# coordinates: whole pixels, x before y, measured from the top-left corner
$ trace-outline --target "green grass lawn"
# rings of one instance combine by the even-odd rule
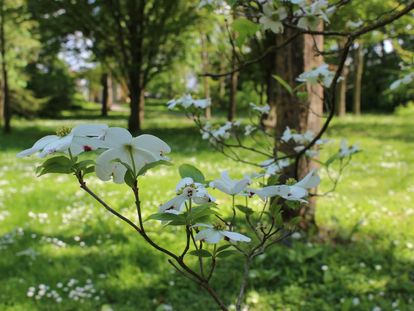
[[[0,137],[0,310],[109,310],[163,310],[162,304],[170,305],[176,310],[217,310],[216,306],[202,290],[176,273],[166,261],[166,257],[152,250],[134,232],[107,213],[82,191],[71,176],[51,175],[35,178],[34,167],[42,162],[36,157],[17,159],[15,153],[29,147],[37,139],[63,125],[70,126],[90,121],[92,110],[86,115],[58,120],[14,121],[13,135]],[[350,142],[358,142],[364,151],[354,157],[335,192],[318,200],[317,219],[323,238],[316,241],[304,238],[293,240],[291,244],[277,246],[269,254],[258,257],[251,274],[251,283],[246,297],[250,310],[414,310],[414,130],[412,118],[402,116],[383,116],[372,115],[359,118],[346,118],[335,122],[327,136],[337,140],[323,151],[322,158],[337,148],[339,137],[347,137]],[[158,206],[173,196],[175,185],[178,180],[177,168],[180,163],[193,163],[206,173],[208,179],[216,178],[225,168],[237,176],[252,169],[236,163],[215,152],[201,139],[191,123],[178,114],[168,113],[158,107],[149,107],[145,131],[159,136],[172,146],[171,158],[175,166],[157,168],[142,179],[141,190],[145,216],[155,212]],[[213,284],[229,305],[234,302],[242,267],[242,259],[236,256],[221,260]],[[126,187],[102,182],[93,177],[88,177],[89,185],[112,205],[130,217],[134,217],[133,202]],[[174,250],[182,246],[179,232],[172,228],[163,229],[157,222],[148,222],[149,231],[156,240]],[[126,126],[123,114],[119,113],[103,121],[111,125]],[[324,178],[322,190],[331,187]]]

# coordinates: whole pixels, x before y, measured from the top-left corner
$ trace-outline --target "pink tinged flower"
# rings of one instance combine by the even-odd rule
[[[103,131],[109,127],[103,124],[91,124],[89,125],[80,125],[74,128],[66,135],[49,135],[42,138],[35,143],[32,147],[17,154],[17,157],[22,157],[29,156],[37,152],[39,157],[43,158],[48,155],[57,152],[63,152],[67,153],[69,149],[72,155],[77,155],[85,151],[85,145],[91,150],[94,150],[98,148],[104,148],[105,146],[99,138],[105,132]]]
[[[230,178],[227,171],[223,171],[220,179],[217,179],[210,183],[210,186],[219,190],[227,194],[232,195],[240,194],[243,190],[245,190],[247,186],[251,183],[250,178],[246,178],[239,180],[234,180]]]
[[[170,147],[162,140],[152,135],[142,135],[134,138],[126,129],[114,127],[106,130],[104,136],[103,142],[109,149],[100,155],[96,161],[96,174],[99,179],[106,181],[112,178],[115,183],[123,183],[127,168],[124,163],[135,170],[136,174],[146,165],[161,160],[166,159],[164,155],[170,152]]]
[[[203,227],[207,228],[198,232],[195,237],[195,241],[203,241],[210,244],[215,244],[219,242],[224,239],[229,240],[235,242],[250,242],[251,240],[250,238],[242,234],[230,231],[222,230],[218,229],[212,225],[199,223],[194,225],[193,227]]]

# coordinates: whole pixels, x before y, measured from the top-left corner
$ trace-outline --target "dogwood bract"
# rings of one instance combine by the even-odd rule
[[[215,226],[208,224],[199,223],[194,225],[193,227],[206,227],[206,229],[201,230],[196,234],[195,239],[197,241],[201,240],[211,244],[215,244],[226,238],[231,241],[240,242],[250,242],[251,240],[250,238],[242,234],[230,231],[222,230],[225,229],[221,226]]]
[[[244,178],[240,180],[234,180],[230,178],[227,171],[223,171],[221,174],[221,178],[217,179],[210,183],[210,187],[215,188],[227,194],[232,195],[236,195],[242,192],[250,183],[251,182],[249,178]]]
[[[333,79],[335,75],[335,73],[329,70],[329,65],[324,63],[317,67],[309,71],[304,72],[301,74],[299,76],[296,80],[300,82],[308,82],[312,84],[315,84],[320,83],[326,87],[330,87],[333,81]]]
[[[171,100],[167,103],[168,109],[173,109],[178,106],[181,106],[186,109],[192,106],[197,108],[204,109],[210,106],[211,104],[211,100],[209,99],[193,99],[191,95],[189,94],[185,94],[180,98],[176,100],[175,99]]]
[[[67,153],[70,148],[71,155],[77,155],[85,151],[89,151],[105,147],[102,140],[98,139],[104,134],[104,130],[108,128],[108,126],[103,124],[95,124],[91,125],[81,125],[77,126],[71,130],[67,128],[63,128],[57,131],[57,135],[47,135],[36,142],[32,147],[17,154],[17,157],[29,156],[39,151],[38,157],[43,158],[49,155],[58,152],[63,152]]]
[[[259,112],[262,114],[269,114],[270,110],[270,106],[268,105],[262,106],[258,106],[253,103],[250,103],[250,107],[253,108],[251,109]]]
[[[167,202],[159,207],[159,212],[167,212],[177,214],[183,210],[185,202],[191,199],[195,204],[201,204],[215,201],[215,198],[210,195],[202,184],[194,182],[192,178],[186,177],[179,182],[176,187],[176,192],[177,196]]]
[[[265,3],[263,6],[263,13],[259,20],[265,30],[268,29],[275,33],[282,33],[284,28],[282,22],[287,16],[288,15],[286,10],[283,6],[277,9],[276,9],[269,3]]]
[[[134,138],[126,129],[115,127],[106,129],[103,140],[105,144],[109,149],[100,155],[96,161],[96,174],[99,179],[106,181],[112,178],[115,183],[123,183],[127,169],[126,164],[133,169],[135,174],[138,174],[141,169],[147,164],[161,160],[166,159],[164,155],[171,151],[170,147],[162,140],[155,136],[146,134]]]
[[[261,189],[254,189],[248,188],[247,191],[251,194],[257,194],[263,201],[270,197],[279,196],[287,200],[294,201],[306,202],[303,198],[308,195],[308,190],[317,186],[320,182],[320,178],[316,170],[312,170],[301,180],[293,185],[282,185],[268,186]]]
[[[339,157],[342,158],[349,156],[360,151],[360,150],[359,146],[355,144],[350,146],[348,146],[348,142],[344,139],[341,140],[341,141],[339,153]]]

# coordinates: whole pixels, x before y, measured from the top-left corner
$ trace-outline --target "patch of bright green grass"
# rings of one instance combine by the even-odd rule
[[[33,168],[42,162],[35,157],[16,160],[16,152],[31,146],[36,139],[53,132],[61,125],[72,126],[86,122],[107,122],[111,125],[126,126],[125,113],[118,112],[108,119],[94,119],[98,112],[92,108],[80,118],[67,113],[68,120],[13,121],[14,131],[10,136],[0,135],[0,310],[99,310],[107,304],[115,310],[154,310],[162,304],[169,304],[176,310],[216,310],[214,303],[202,290],[176,273],[166,261],[166,257],[149,248],[133,231],[107,213],[82,191],[70,176],[50,175],[36,179]],[[347,137],[350,142],[358,142],[364,151],[356,155],[344,174],[336,192],[318,200],[317,221],[323,232],[329,232],[341,238],[324,242],[310,242],[303,238],[276,247],[268,254],[258,258],[251,272],[251,282],[247,297],[250,310],[372,310],[375,306],[385,310],[413,310],[414,278],[412,267],[414,256],[414,133],[411,119],[403,116],[371,116],[337,120],[329,132],[329,137],[336,140],[322,152],[322,159],[338,148],[339,137]],[[141,190],[145,217],[154,212],[158,206],[173,196],[175,185],[178,180],[177,166],[182,163],[193,163],[205,172],[208,179],[216,178],[222,169],[240,175],[245,171],[251,172],[251,168],[235,163],[216,152],[203,141],[190,122],[177,113],[169,113],[155,105],[149,105],[144,131],[157,135],[167,141],[173,148],[171,157],[176,166],[157,168],[142,179]],[[221,260],[213,284],[229,305],[234,302],[242,267],[241,258],[235,257]],[[125,187],[101,182],[89,176],[89,185],[114,207],[133,218],[134,214],[133,202]],[[174,250],[182,248],[180,233],[173,228],[164,229],[154,222],[148,223],[150,233],[156,240]],[[37,299],[40,283],[50,287],[45,295]],[[55,289],[62,301],[46,296]],[[37,288],[32,298],[27,295],[31,286]],[[324,178],[322,190],[331,187]],[[224,198],[215,192],[220,201]]]

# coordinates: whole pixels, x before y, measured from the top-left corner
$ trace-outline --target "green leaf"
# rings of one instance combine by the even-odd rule
[[[158,161],[147,164],[142,168],[140,170],[138,173],[138,175],[144,175],[148,170],[156,167],[162,165],[171,166],[173,165],[169,162],[164,160],[159,160],[161,161]]]
[[[306,92],[297,92],[296,96],[297,94],[297,96],[300,100],[305,101],[308,99],[308,93]]]
[[[206,217],[211,215],[215,212],[211,209],[217,205],[214,203],[207,203],[209,204],[205,204],[198,206],[192,208],[191,211],[184,213],[184,214],[186,218],[189,223],[193,223],[196,222],[202,218],[206,218]]]
[[[181,164],[179,168],[179,173],[182,178],[189,177],[193,179],[195,183],[196,182],[201,183],[205,183],[205,178],[202,172],[195,167],[189,164]]]
[[[251,208],[241,205],[236,205],[236,208],[240,211],[247,215],[250,215],[254,213],[254,212]]]
[[[280,83],[283,88],[287,91],[288,91],[289,94],[293,95],[293,91],[291,87],[284,79],[277,75],[273,75],[273,77],[276,81]]]
[[[267,181],[267,186],[277,185],[279,181],[279,175],[273,175],[269,177]]]
[[[68,174],[73,172],[73,161],[68,158],[64,156],[56,156],[58,157],[53,157],[47,160],[40,166],[36,169],[38,176],[40,176],[51,173],[57,173]]]
[[[150,215],[148,219],[158,220],[163,221],[171,221],[176,219],[179,215],[174,214],[170,213],[157,213]]]
[[[188,254],[193,256],[202,257],[212,257],[212,254],[208,251],[204,249],[200,249],[198,250],[194,250],[189,252]]]
[[[223,245],[217,248],[216,253],[218,253],[232,246],[233,245],[228,244],[224,244],[226,245]]]
[[[133,187],[134,187],[136,182],[136,178],[131,170],[127,170],[126,174],[125,172],[124,180],[127,185],[132,188]]]
[[[331,164],[337,159],[339,158],[339,153],[337,153],[333,155],[323,164],[328,167]]]
[[[299,216],[292,218],[289,222],[289,224],[295,226],[299,224],[302,220],[302,217],[300,216]]]
[[[238,253],[237,251],[233,250],[225,250],[217,254],[216,255],[217,258],[224,258]]]
[[[232,27],[234,31],[238,34],[235,41],[237,46],[240,47],[244,44],[246,40],[249,36],[253,36],[260,28],[260,25],[257,24],[247,19],[243,18],[238,18],[233,22]]]
[[[85,160],[81,161],[75,164],[74,167],[75,169],[79,169],[81,170],[85,168],[90,165],[94,165],[95,162],[92,160]]]
[[[95,172],[95,166],[90,166],[84,169],[83,170],[83,175],[85,175]]]

